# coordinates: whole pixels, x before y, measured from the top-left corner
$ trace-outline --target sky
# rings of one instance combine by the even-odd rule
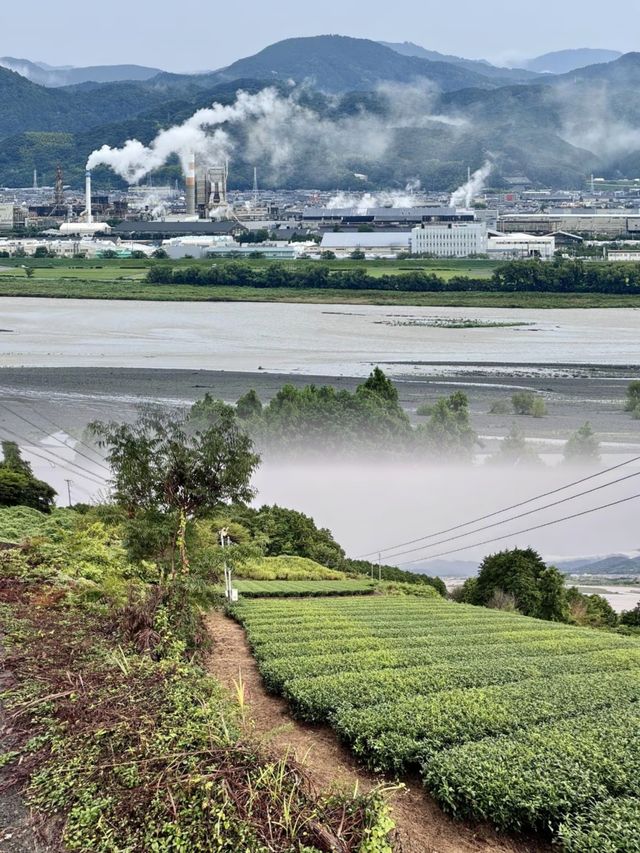
[[[640,19],[637,0],[609,0],[605,13],[599,0],[457,0],[451,5],[438,0],[325,0],[321,4],[303,3],[298,0],[244,0],[240,3],[205,0],[116,0],[93,5],[83,0],[32,0],[28,3],[3,3],[0,55],[46,62],[53,65],[144,64],[172,71],[215,70],[284,38],[331,33],[389,41],[411,41],[445,53],[502,62],[567,48],[589,47],[615,49],[625,52],[640,49]]]

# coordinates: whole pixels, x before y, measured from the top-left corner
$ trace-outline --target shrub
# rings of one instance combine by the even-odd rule
[[[507,415],[510,413],[512,408],[508,401],[504,400],[494,401],[489,410],[489,414],[496,415]]]
[[[626,396],[625,411],[632,413],[635,416],[640,417],[640,381],[632,381],[627,388]]]
[[[529,391],[522,391],[515,393],[512,397],[512,403],[515,413],[519,415],[540,418],[546,415],[546,407],[543,399],[541,396]]]

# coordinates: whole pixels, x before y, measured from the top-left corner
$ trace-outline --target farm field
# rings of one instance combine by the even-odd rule
[[[329,723],[360,759],[372,768],[396,775],[418,769],[428,789],[445,810],[461,818],[487,820],[502,830],[551,835],[570,851],[614,853],[638,850],[640,823],[640,641],[619,635],[530,619],[513,614],[453,604],[436,597],[374,596],[345,599],[243,601],[233,611],[245,629],[267,688],[284,696],[299,719]]]
[[[237,580],[233,583],[243,597],[258,598],[299,597],[330,596],[350,596],[374,593],[375,583],[347,580],[341,581],[308,580],[304,581],[276,581]]]

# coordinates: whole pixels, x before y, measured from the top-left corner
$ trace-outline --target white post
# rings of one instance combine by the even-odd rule
[[[224,567],[225,583],[225,596],[230,602],[232,595],[231,569],[227,564],[225,559]],[[220,532],[220,536],[221,548],[224,549],[228,544],[228,528],[223,528]]]

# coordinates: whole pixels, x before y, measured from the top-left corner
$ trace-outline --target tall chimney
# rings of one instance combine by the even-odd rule
[[[195,154],[190,159],[186,179],[186,209],[187,215],[193,216],[196,215],[196,165]]]
[[[86,215],[87,223],[93,223],[92,208],[92,186],[91,171],[87,169],[86,172]]]

